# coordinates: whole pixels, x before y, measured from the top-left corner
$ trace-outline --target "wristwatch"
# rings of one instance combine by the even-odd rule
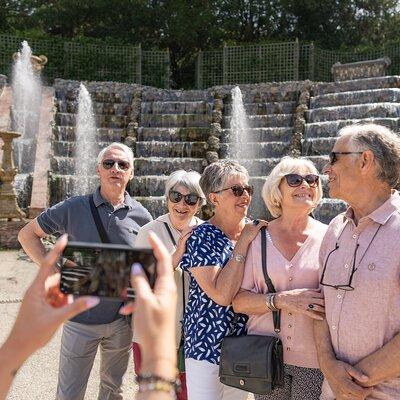
[[[246,257],[240,254],[235,254],[232,252],[230,256],[231,261],[232,259],[239,263],[244,263],[246,258],[244,258]]]

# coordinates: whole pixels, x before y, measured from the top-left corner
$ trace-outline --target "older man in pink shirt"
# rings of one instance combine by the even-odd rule
[[[399,184],[400,172],[400,138],[387,128],[372,124],[349,126],[341,130],[330,156],[330,163],[325,166],[324,171],[329,177],[329,192],[331,197],[342,199],[350,205],[347,212],[336,217],[330,224],[320,249],[321,281],[325,297],[326,320],[314,322],[314,332],[320,366],[325,378],[321,400],[357,400],[361,399],[388,400],[400,399],[400,247],[398,241],[400,229],[400,195],[394,188]]]

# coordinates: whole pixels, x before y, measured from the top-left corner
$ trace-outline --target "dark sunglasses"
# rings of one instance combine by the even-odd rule
[[[102,164],[103,168],[107,170],[111,169],[115,164],[117,164],[120,170],[126,171],[127,170],[130,168],[130,163],[127,161],[121,160],[105,159],[107,160],[103,160],[101,164]]]
[[[338,160],[337,155],[342,155],[357,154],[361,154],[364,152],[335,152],[333,151],[329,153],[329,161],[331,165],[332,165]]]
[[[194,194],[190,194],[184,195],[180,192],[171,190],[168,195],[169,200],[173,203],[179,203],[182,199],[183,198],[185,203],[190,206],[193,206],[197,204],[200,198],[198,195]]]
[[[304,180],[310,187],[317,187],[318,185],[319,180],[319,176],[314,174],[309,174],[305,176],[304,176],[297,174],[286,174],[285,177],[287,184],[291,187],[297,187],[301,185]]]
[[[230,190],[232,190],[232,192],[235,197],[239,197],[243,195],[244,191],[246,191],[250,197],[251,196],[252,196],[254,192],[254,190],[253,186],[249,185],[242,186],[240,185],[234,185],[231,187],[222,189],[218,191],[213,192],[215,193],[219,193],[223,191]]]

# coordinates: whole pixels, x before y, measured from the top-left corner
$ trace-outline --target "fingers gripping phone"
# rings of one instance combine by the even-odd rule
[[[134,293],[130,283],[130,274],[132,265],[136,263],[140,264],[148,280],[151,287],[153,288],[156,280],[156,261],[152,249],[138,249],[123,245],[97,243],[69,242],[63,251],[61,263],[62,266],[61,271],[60,288],[61,292],[78,296],[87,295],[97,296],[122,301],[130,300],[134,298]]]

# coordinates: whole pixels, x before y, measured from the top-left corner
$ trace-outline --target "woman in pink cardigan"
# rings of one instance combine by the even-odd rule
[[[317,400],[320,394],[323,377],[319,369],[313,335],[313,319],[322,319],[324,314],[324,303],[323,296],[319,290],[319,269],[318,258],[319,248],[327,227],[310,216],[322,197],[322,188],[318,173],[313,163],[307,160],[284,157],[267,178],[262,191],[263,198],[269,211],[275,219],[269,223],[267,230],[267,271],[276,290],[276,294],[269,294],[264,278],[261,261],[261,234],[257,236],[250,246],[246,258],[243,282],[240,290],[233,301],[233,305],[236,312],[247,314],[249,318],[247,325],[248,334],[275,335],[271,310],[281,309],[281,330],[279,335],[283,343],[284,355],[285,386],[276,390],[270,395],[255,395],[256,400]]]

